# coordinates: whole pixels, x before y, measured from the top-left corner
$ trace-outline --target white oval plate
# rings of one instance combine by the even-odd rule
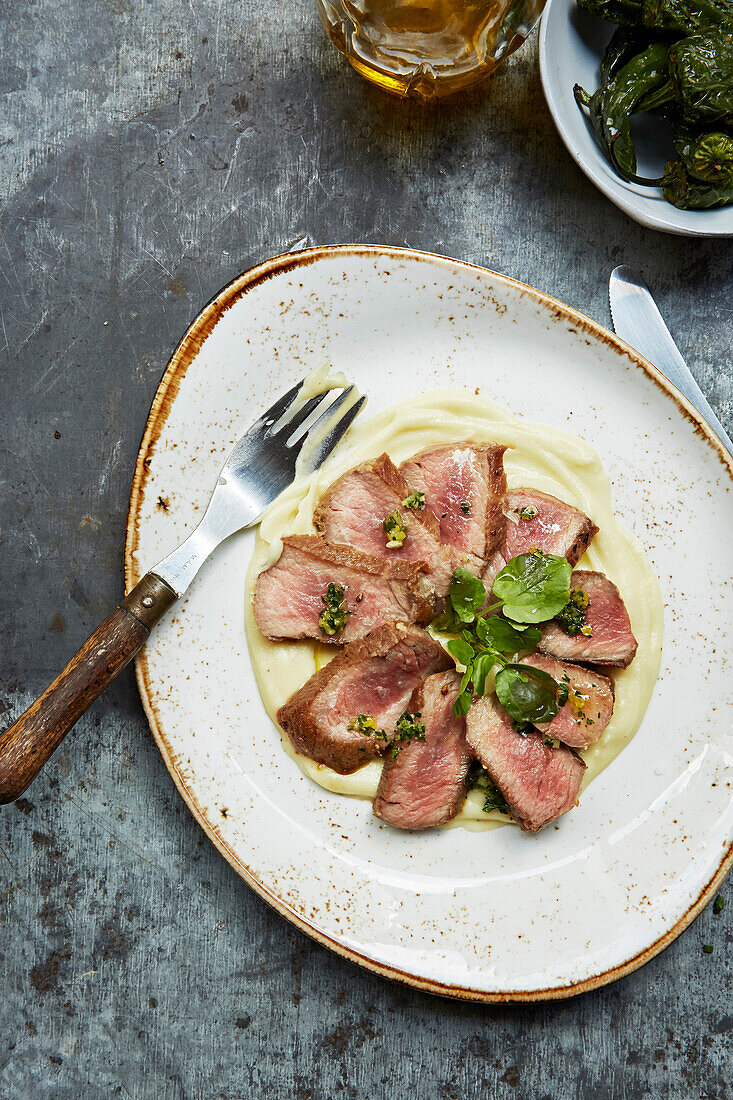
[[[204,508],[221,463],[235,438],[273,399],[326,357],[369,394],[373,413],[424,388],[475,386],[528,419],[558,425],[594,443],[613,480],[617,514],[647,546],[666,599],[665,644],[660,680],[640,732],[558,827],[531,837],[512,827],[477,833],[457,828],[421,834],[401,833],[375,821],[369,803],[331,794],[310,782],[286,753],[261,703],[248,657],[244,629],[244,580],[254,535],[243,532],[219,549],[137,661],[137,674],[144,705],[163,758],[188,806],[224,856],[251,886],[289,920],[330,948],[380,973],[431,991],[476,1000],[528,1000],[566,996],[612,980],[659,952],[700,911],[732,861],[733,814],[730,785],[731,650],[731,472],[709,431],[654,369],[597,324],[539,292],[484,269],[420,252],[368,246],[341,246],[275,258],[235,280],[204,309],[175,351],[155,398],[135,470],[127,534],[127,586],[179,542]]]
[[[625,182],[617,176],[601,151],[585,113],[580,110],[574,98],[573,87],[577,82],[593,93],[600,83],[599,66],[606,45],[613,31],[613,25],[582,11],[574,0],[548,0],[540,25],[539,53],[541,78],[547,103],[559,133],[570,154],[589,179],[613,202],[630,217],[647,227],[678,235],[705,237],[733,237],[733,206],[701,211],[679,210],[665,201],[660,187],[646,187]],[[660,177],[665,162],[672,153],[670,127],[648,115],[633,123],[640,176]]]

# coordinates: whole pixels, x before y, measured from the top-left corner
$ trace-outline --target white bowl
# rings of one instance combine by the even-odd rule
[[[600,149],[586,114],[580,110],[574,98],[573,87],[577,82],[592,93],[600,84],[599,66],[607,42],[613,32],[613,26],[580,10],[575,0],[548,0],[540,25],[539,53],[541,78],[546,99],[557,129],[571,156],[595,186],[630,217],[647,227],[678,235],[705,237],[733,237],[733,205],[718,209],[695,211],[679,210],[665,200],[660,187],[646,187],[626,182],[616,175]],[[671,130],[667,124],[650,116],[643,116],[632,123],[640,176],[660,177],[664,163],[672,153]]]

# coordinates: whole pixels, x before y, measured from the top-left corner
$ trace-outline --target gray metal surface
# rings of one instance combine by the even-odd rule
[[[2,117],[0,128],[0,354],[2,361],[0,416],[0,614],[3,627],[0,703],[7,718],[22,711],[122,593],[122,547],[128,488],[148,406],[171,349],[202,304],[232,276],[266,256],[298,244],[357,240],[403,244],[472,259],[536,285],[606,323],[608,272],[625,261],[645,274],[687,362],[727,429],[733,418],[731,373],[733,242],[685,240],[644,231],[610,205],[574,166],[553,130],[537,77],[535,44],[527,45],[483,92],[455,104],[427,110],[386,100],[350,72],[326,40],[309,3],[296,0],[7,0],[0,10]],[[730,1095],[732,898],[717,918],[710,908],[670,949],[624,981],[567,1003],[489,1009],[434,999],[373,977],[312,944],[253,895],[209,846],[175,792],[146,727],[130,672],[84,718],[27,798],[0,814],[0,1096],[38,1100],[299,1098],[509,1098],[533,1100],[723,1097]]]

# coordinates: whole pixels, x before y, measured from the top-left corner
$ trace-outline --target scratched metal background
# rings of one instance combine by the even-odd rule
[[[133,463],[149,404],[172,347],[203,303],[238,271],[297,244],[363,241],[405,244],[470,259],[531,282],[608,324],[607,277],[612,265],[629,261],[644,270],[694,372],[729,431],[733,428],[731,371],[733,245],[668,237],[642,230],[610,205],[575,168],[556,135],[542,97],[533,42],[484,91],[461,103],[426,111],[383,98],[351,73],[324,37],[309,2],[282,0],[6,0],[1,4],[0,125],[0,616],[3,637],[0,700],[3,721],[24,709],[121,593],[123,528]],[[0,811],[0,1097],[185,1100],[477,1097],[547,1100],[657,1097],[720,1100],[730,1094],[732,896],[722,916],[708,910],[669,950],[623,982],[569,1002],[533,1007],[485,1008],[433,999],[369,975],[312,944],[255,898],[206,842],[178,798],[149,736],[130,673],[93,709],[25,799]]]

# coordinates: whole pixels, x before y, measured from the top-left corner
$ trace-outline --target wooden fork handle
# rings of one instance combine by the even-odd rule
[[[153,573],[148,573],[113,612],[103,621],[44,692],[0,737],[0,804],[11,802],[19,797],[54,753],[61,741],[91,704],[129,662],[148,639],[152,628],[177,597],[173,589]]]

